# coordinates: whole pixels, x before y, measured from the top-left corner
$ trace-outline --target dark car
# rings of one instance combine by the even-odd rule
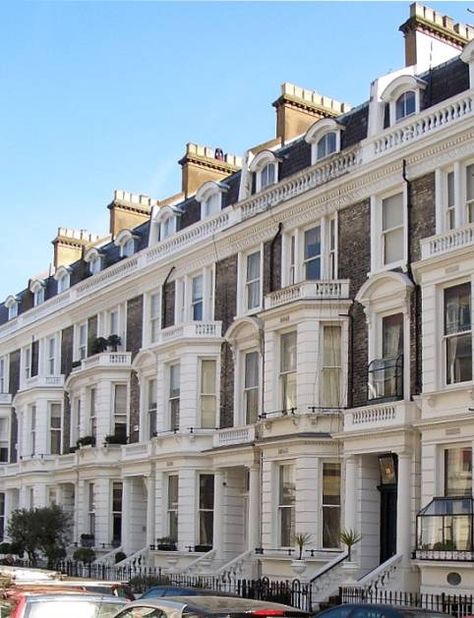
[[[230,593],[223,593],[201,588],[184,587],[168,585],[158,585],[152,587],[144,592],[140,597],[140,599],[151,598],[185,596],[235,596]]]
[[[227,596],[197,596],[168,597],[141,599],[130,603],[122,610],[117,613],[113,618],[135,618],[139,616],[145,618],[198,618],[202,617],[223,618],[248,618],[252,617],[265,618],[283,617],[294,618],[310,618],[308,613],[289,606],[277,603]]]
[[[439,612],[420,608],[405,606],[398,606],[379,604],[344,604],[320,612],[314,615],[320,618],[446,618],[446,614]]]

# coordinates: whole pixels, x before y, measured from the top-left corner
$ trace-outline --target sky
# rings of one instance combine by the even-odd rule
[[[0,204],[1,235],[0,240],[0,302],[27,287],[29,278],[47,270],[52,260],[52,241],[59,226],[81,229],[104,235],[108,232],[108,209],[115,188],[163,199],[180,191],[181,169],[178,163],[188,141],[220,148],[241,156],[247,148],[275,137],[275,111],[271,104],[279,96],[281,83],[287,81],[356,106],[368,99],[370,81],[404,65],[404,41],[398,28],[409,16],[409,2],[228,1],[200,2],[57,0],[3,0],[0,4]],[[472,2],[425,2],[432,7],[462,22],[473,23]]]

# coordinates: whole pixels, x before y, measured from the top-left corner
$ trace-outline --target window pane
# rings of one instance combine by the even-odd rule
[[[445,450],[445,496],[470,496],[472,492],[472,449],[468,447],[463,448],[451,448]]]
[[[474,199],[474,164],[470,165],[466,168],[466,196],[468,201]]]
[[[403,353],[403,314],[396,314],[384,317],[382,321],[382,354],[383,358],[395,358]]]
[[[201,474],[199,478],[200,486],[200,509],[213,509],[214,501],[214,474]]]
[[[260,278],[260,252],[255,252],[247,257],[247,281],[251,281]]]
[[[179,396],[180,384],[180,365],[171,365],[170,368],[170,395],[171,397],[175,396]]]
[[[445,289],[444,294],[445,316],[445,334],[447,335],[471,330],[470,283],[459,285]]]
[[[296,332],[289,332],[291,333],[286,333],[281,336],[281,371],[283,372],[296,370],[296,345],[297,341],[296,336]]]
[[[254,387],[258,385],[258,352],[251,352],[245,355],[245,388],[249,388]]]
[[[454,189],[454,172],[449,172],[447,175],[447,203],[448,207],[449,207],[453,206],[455,202]]]
[[[398,226],[403,225],[403,194],[401,193],[382,200],[382,229],[385,230],[393,228]]]
[[[214,394],[216,391],[216,361],[212,360],[203,360],[201,363],[201,392],[207,394]]]
[[[384,233],[384,264],[390,264],[403,259],[404,249],[403,245],[404,239],[404,232],[403,227]]]
[[[304,254],[305,260],[320,255],[321,235],[321,230],[320,225],[316,227],[305,231],[304,238]]]
[[[341,476],[339,463],[323,463],[323,505],[340,505],[340,478]]]
[[[472,380],[472,339],[471,334],[450,337],[446,340],[447,378],[447,383],[449,384]]]

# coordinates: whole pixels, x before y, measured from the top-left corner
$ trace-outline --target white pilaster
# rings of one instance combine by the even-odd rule
[[[261,506],[260,502],[261,498],[260,481],[260,469],[258,465],[253,465],[249,467],[249,499],[248,520],[247,524],[248,528],[248,550],[253,551],[261,545],[260,540],[260,514]]]
[[[218,559],[223,557],[224,546],[224,508],[225,478],[224,474],[222,470],[216,470],[214,478],[214,510],[213,533],[213,547],[215,548]]]

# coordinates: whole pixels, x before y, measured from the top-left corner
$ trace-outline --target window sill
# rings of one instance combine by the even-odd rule
[[[384,272],[391,271],[398,269],[400,269],[404,272],[407,272],[406,258],[403,259],[396,262],[385,265],[379,265],[372,267],[370,272],[366,275],[368,279],[376,275]]]

